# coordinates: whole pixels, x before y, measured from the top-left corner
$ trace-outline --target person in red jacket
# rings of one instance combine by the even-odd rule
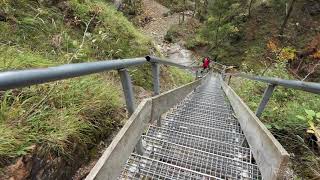
[[[202,64],[203,70],[201,71],[203,74],[204,71],[209,69],[210,67],[210,58],[209,57],[205,57],[202,62],[204,63]]]

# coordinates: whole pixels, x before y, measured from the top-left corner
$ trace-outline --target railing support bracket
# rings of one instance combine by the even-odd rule
[[[137,154],[142,155],[144,154],[144,149],[142,141],[142,139],[141,137],[138,141],[136,147],[135,145],[135,150]]]
[[[158,63],[151,63],[152,67],[153,84],[154,95],[159,95],[160,93],[160,67]]]
[[[132,115],[135,109],[135,106],[134,97],[132,85],[131,78],[127,70],[128,69],[121,69],[119,70],[118,71],[119,75],[121,80],[123,91],[125,97],[126,105],[129,115],[130,116]]]
[[[276,86],[275,84],[269,84],[265,91],[262,99],[256,112],[256,116],[259,118],[260,118],[262,113],[264,110],[270,98],[271,97],[274,90]]]
[[[131,116],[134,112],[136,107],[135,106],[134,96],[133,91],[131,78],[129,74],[127,69],[121,69],[119,70],[118,70],[120,77],[124,94],[127,108],[129,116]],[[139,155],[143,155],[144,150],[142,142],[142,140],[140,139],[137,144],[135,148],[135,150]]]

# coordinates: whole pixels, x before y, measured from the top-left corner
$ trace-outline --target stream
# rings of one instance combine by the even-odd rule
[[[152,19],[152,21],[144,26],[141,30],[146,34],[153,39],[155,44],[161,52],[167,59],[173,62],[188,66],[193,64],[194,60],[192,51],[186,49],[178,43],[167,43],[163,40],[166,34],[170,27],[179,23],[179,15],[175,13],[164,17],[164,14],[168,14],[169,9],[160,4],[154,0],[143,0],[144,8],[144,16]]]

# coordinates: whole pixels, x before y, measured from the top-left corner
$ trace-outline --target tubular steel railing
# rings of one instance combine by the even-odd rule
[[[152,66],[152,70],[154,90],[154,95],[158,95],[160,92],[160,69],[159,64],[163,64],[180,68],[184,69],[188,69],[192,68],[155,57],[148,56],[144,57],[131,59],[113,60],[108,60],[104,61],[83,63],[71,64],[62,65],[53,67],[43,68],[24,70],[17,70],[4,72],[0,72],[0,91],[23,87],[55,81],[60,80],[76,77],[107,71],[114,70],[118,70],[120,76],[123,89],[126,101],[127,108],[130,115],[133,113],[135,108],[134,103],[132,86],[131,79],[127,70],[127,68],[144,64],[150,62]]]
[[[160,68],[159,64],[173,66],[184,69],[189,69],[193,67],[190,67],[171,62],[156,57],[148,56],[144,58],[125,59],[119,60],[110,60],[95,62],[81,63],[73,64],[69,64],[52,67],[35,69],[23,70],[17,70],[4,72],[0,72],[0,91],[10,90],[10,89],[26,87],[28,86],[50,82],[60,80],[82,76],[97,73],[113,70],[118,70],[125,98],[126,104],[127,109],[130,116],[134,111],[136,107],[134,97],[132,85],[131,78],[128,72],[127,68],[142,65],[147,63],[151,63],[152,67],[153,85],[154,95],[160,94]],[[136,149],[139,154],[142,154],[142,146],[141,142],[137,145]]]
[[[271,97],[276,86],[282,86],[288,88],[300,90],[317,94],[320,94],[320,83],[307,82],[294,80],[289,80],[277,78],[269,77],[254,76],[243,73],[233,73],[235,74],[229,73],[225,73],[227,66],[216,62],[212,62],[212,64],[216,64],[222,66],[222,70],[221,68],[214,68],[219,70],[220,71],[223,78],[224,80],[228,75],[228,86],[229,84],[232,76],[245,78],[251,80],[258,81],[269,84],[266,89],[264,93],[263,97],[256,111],[256,115],[257,117],[261,117],[262,113],[264,110],[270,98]]]
[[[4,72],[0,72],[0,90],[6,90],[16,88],[24,87],[32,85],[38,84],[71,78],[76,77],[112,70],[118,70],[133,66],[137,66],[146,63],[145,58],[134,58],[136,59],[113,60],[94,62],[83,63],[71,64],[62,65],[53,67],[25,70],[19,70]]]

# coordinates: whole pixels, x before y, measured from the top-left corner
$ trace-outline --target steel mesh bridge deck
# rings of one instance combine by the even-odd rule
[[[119,179],[224,179],[262,179],[260,172],[252,157],[252,154],[246,142],[245,137],[229,103],[221,87],[219,80],[212,76],[192,93],[174,108],[171,109],[162,120],[161,128],[155,125],[150,125],[146,133],[142,137],[144,147],[145,151],[143,156],[132,153],[125,166]]]

